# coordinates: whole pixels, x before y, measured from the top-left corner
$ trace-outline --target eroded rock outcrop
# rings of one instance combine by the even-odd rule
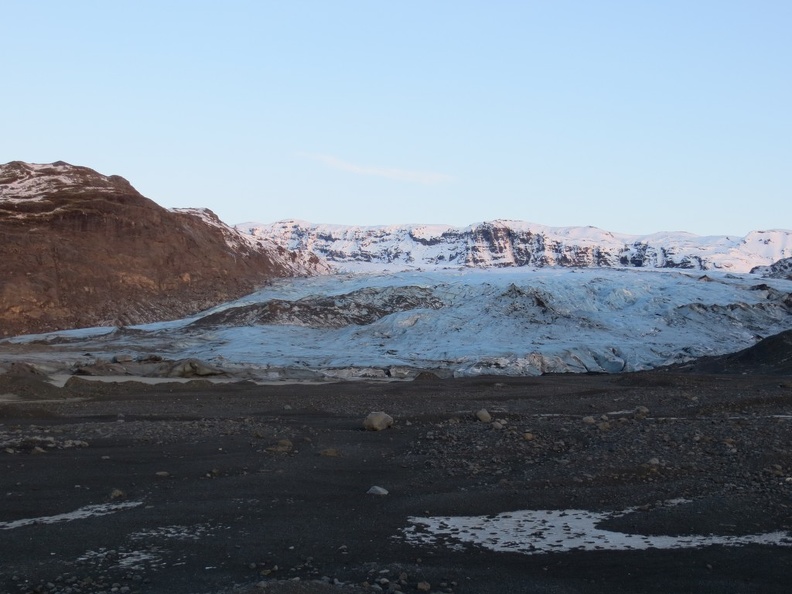
[[[792,280],[792,257],[781,259],[768,266],[760,266],[753,268],[750,272],[766,278],[772,278]]]

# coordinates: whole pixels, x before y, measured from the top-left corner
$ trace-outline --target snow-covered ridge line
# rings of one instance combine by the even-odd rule
[[[304,250],[297,252],[289,250],[270,239],[257,237],[241,232],[237,229],[224,223],[214,212],[206,208],[170,208],[171,212],[197,217],[207,225],[219,230],[229,248],[233,251],[243,253],[250,251],[266,250],[277,262],[296,275],[302,275],[309,271],[313,274],[329,274],[334,270],[323,260],[315,258],[313,254]]]
[[[16,203],[29,202],[36,202],[59,190],[76,188],[83,192],[102,193],[117,192],[120,185],[132,187],[122,178],[114,175],[106,176],[84,167],[74,166],[61,161],[48,164],[36,164],[14,161],[0,166],[0,202]]]
[[[661,232],[648,235],[633,235],[609,232],[595,227],[551,227],[522,221],[498,220],[459,227],[436,225],[352,226],[316,224],[295,220],[286,220],[268,224],[246,223],[235,226],[239,231],[260,239],[267,239],[290,250],[308,250],[348,271],[431,269],[470,267],[550,266],[668,268],[746,272],[757,266],[767,266],[783,258],[792,257],[792,231],[780,229],[750,232],[746,237],[724,236],[699,236],[684,232]]]

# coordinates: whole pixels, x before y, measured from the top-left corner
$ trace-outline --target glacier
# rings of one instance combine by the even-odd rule
[[[123,328],[102,328],[17,337],[0,342],[0,362],[34,358],[34,354],[66,366],[85,361],[85,352],[97,357],[127,354],[134,357],[154,353],[169,359],[197,358],[237,376],[257,379],[318,378],[410,378],[427,369],[440,376],[513,375],[576,372],[617,372],[642,370],[740,350],[762,338],[792,327],[792,280],[760,279],[747,274],[639,269],[524,267],[516,268],[434,270],[331,275],[278,280],[248,296],[182,320]]]

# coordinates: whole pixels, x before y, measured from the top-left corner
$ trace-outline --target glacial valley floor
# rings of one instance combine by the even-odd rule
[[[0,375],[0,593],[131,594],[434,592],[483,593],[788,592],[792,575],[792,380],[787,376],[734,376],[647,372],[621,375],[563,375],[526,378],[482,377],[465,379],[266,385],[252,383],[104,383],[75,378],[59,389],[34,376]],[[395,421],[388,430],[364,431],[361,422],[371,411],[386,411]],[[374,485],[388,494],[369,494]]]

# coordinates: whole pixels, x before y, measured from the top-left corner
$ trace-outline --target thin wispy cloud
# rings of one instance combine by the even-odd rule
[[[375,166],[366,166],[348,162],[330,155],[306,153],[299,153],[300,156],[318,161],[332,168],[360,175],[375,176],[400,181],[430,185],[452,181],[454,177],[442,173],[427,171],[417,171]]]

